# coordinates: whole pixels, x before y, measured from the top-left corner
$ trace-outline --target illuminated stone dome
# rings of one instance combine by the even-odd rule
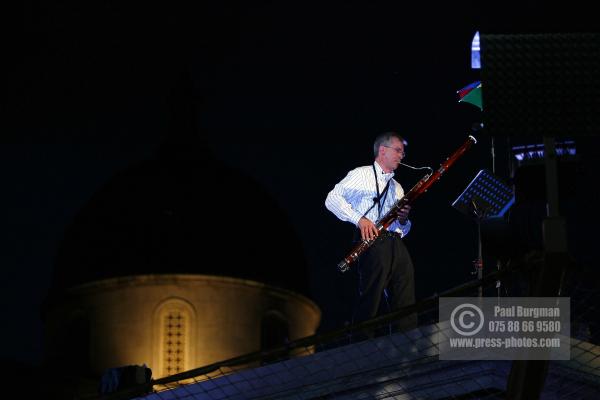
[[[306,288],[306,269],[301,246],[284,214],[269,195],[252,179],[223,165],[205,153],[191,150],[165,153],[119,173],[94,195],[69,226],[57,257],[53,288],[44,312],[46,325],[46,361],[53,366],[77,366],[80,372],[96,380],[105,368],[136,364],[148,364],[156,378],[278,345],[316,333],[321,315],[318,306],[302,294]]]

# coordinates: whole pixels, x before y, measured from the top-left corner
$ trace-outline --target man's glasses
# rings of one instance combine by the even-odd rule
[[[405,153],[403,149],[390,146],[384,145],[383,146],[383,147],[390,148],[394,150],[400,155],[403,157],[405,156]]]

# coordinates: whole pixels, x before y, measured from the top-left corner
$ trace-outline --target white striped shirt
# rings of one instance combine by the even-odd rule
[[[326,208],[343,221],[347,221],[357,225],[359,220],[363,215],[374,203],[374,199],[377,195],[377,189],[372,165],[352,169],[328,194],[325,203]],[[377,204],[364,216],[375,223],[379,218],[384,216],[397,201],[404,196],[404,191],[400,184],[393,179],[394,173],[385,173],[377,162],[374,162],[380,193],[382,193],[388,181],[391,180],[388,191],[384,201],[381,205],[381,211],[379,215]],[[403,225],[397,219],[388,227],[389,231],[398,232],[403,237],[407,235],[411,227],[410,219]]]

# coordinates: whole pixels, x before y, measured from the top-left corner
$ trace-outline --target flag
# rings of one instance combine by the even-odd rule
[[[482,111],[482,100],[481,91],[482,86],[481,81],[477,81],[472,83],[457,91],[459,98],[459,102],[463,102],[470,103],[478,107]]]

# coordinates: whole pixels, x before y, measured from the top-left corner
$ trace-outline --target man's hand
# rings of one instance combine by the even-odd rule
[[[358,226],[361,232],[362,240],[371,240],[377,237],[379,233],[374,223],[365,217],[361,217],[358,222]]]
[[[411,208],[410,205],[404,205],[397,214],[398,216],[397,218],[400,223],[400,224],[405,225],[408,219],[408,215],[410,211]]]

